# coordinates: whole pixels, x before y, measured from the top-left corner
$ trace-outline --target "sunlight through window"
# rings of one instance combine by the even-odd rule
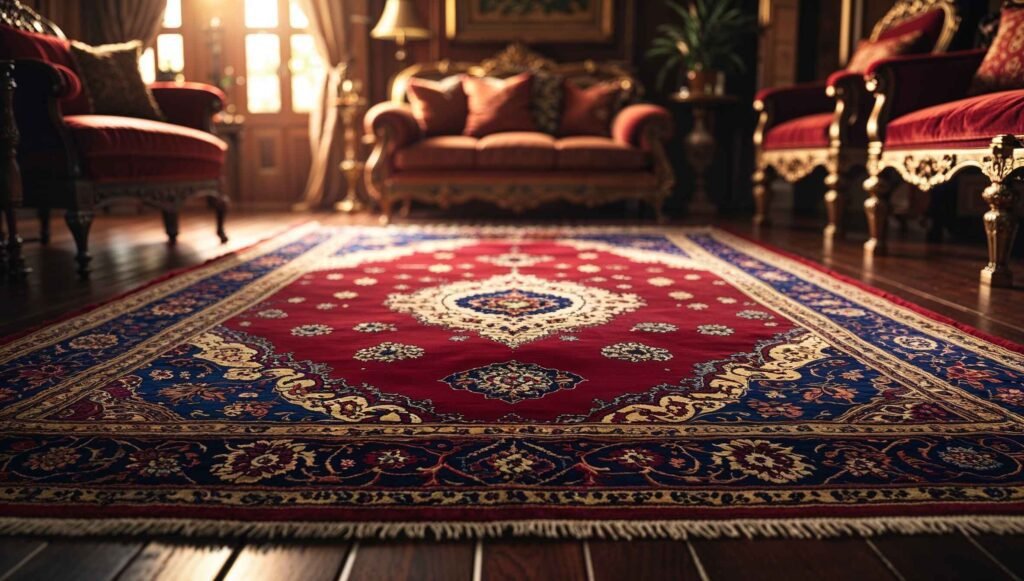
[[[278,0],[245,0],[244,17],[246,27],[251,28],[274,28],[278,26]]]
[[[162,26],[165,28],[180,28],[182,25],[182,9],[181,0],[167,0],[165,11],[163,17],[163,22]]]
[[[320,85],[324,72],[323,63],[317,51],[313,37],[308,34],[293,34],[291,38],[291,59],[290,63],[292,98],[292,111],[304,113],[312,111],[315,107],[321,89]]]
[[[245,44],[247,69],[246,92],[249,113],[275,113],[281,110],[281,91],[279,73],[281,63],[280,48],[280,40],[277,35],[268,33],[247,34]]]

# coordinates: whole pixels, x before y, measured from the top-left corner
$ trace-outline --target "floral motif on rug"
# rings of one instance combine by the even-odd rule
[[[1024,531],[1024,359],[1020,347],[965,329],[756,244],[714,229],[514,228],[328,228],[312,225],[162,281],[103,306],[9,341],[0,350],[0,532],[357,535],[395,534],[706,535],[753,533],[798,535],[921,530]]]

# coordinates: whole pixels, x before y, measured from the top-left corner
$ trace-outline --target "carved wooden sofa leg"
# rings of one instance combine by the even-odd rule
[[[983,284],[995,287],[1012,287],[1012,275],[1009,265],[1009,257],[1017,233],[1018,223],[1013,211],[1016,197],[1015,188],[1021,185],[1020,177],[992,183],[983,193],[983,197],[991,209],[984,214],[984,224],[988,246],[988,264],[981,271],[980,279]],[[1018,182],[1011,185],[1011,181]]]
[[[76,244],[76,252],[75,259],[78,265],[77,272],[81,278],[87,278],[89,275],[89,265],[91,258],[88,249],[88,240],[90,228],[94,217],[93,210],[77,210],[69,209],[65,215],[65,220]]]
[[[775,170],[769,166],[759,166],[752,175],[753,187],[753,195],[755,203],[755,214],[753,220],[754,227],[766,226],[770,225],[770,209],[772,198],[771,184],[776,176]]]
[[[864,245],[865,254],[872,255],[885,255],[888,250],[888,220],[890,213],[890,198],[893,186],[883,174],[869,176],[864,183],[864,187],[869,197],[863,202],[869,231],[869,238]]]

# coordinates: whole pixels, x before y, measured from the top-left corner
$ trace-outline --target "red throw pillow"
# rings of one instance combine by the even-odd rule
[[[504,80],[491,78],[464,77],[463,88],[467,96],[468,114],[463,134],[475,137],[482,137],[494,133],[516,131],[538,131],[531,110],[531,94],[532,74],[523,73]]]
[[[865,40],[860,41],[846,68],[848,72],[863,73],[875,62],[883,59],[913,53],[912,49],[918,42],[921,36],[921,32],[914,32],[904,35],[875,41]]]
[[[974,77],[970,91],[971,95],[1024,88],[1024,7],[1005,6],[1001,13],[998,32]]]
[[[926,53],[934,51],[936,45],[942,32],[946,14],[943,9],[937,8],[916,16],[900,21],[880,34],[878,40],[886,40],[911,34],[916,32],[920,34],[909,49],[906,54]]]
[[[614,83],[600,83],[584,89],[577,86],[573,82],[566,81],[564,87],[563,110],[558,134],[564,136],[585,135],[610,136],[610,129],[615,106],[620,97],[620,86]]]
[[[468,113],[467,99],[462,83],[462,75],[454,75],[437,82],[415,78],[410,79],[407,91],[412,111],[424,134],[428,136],[462,134]]]

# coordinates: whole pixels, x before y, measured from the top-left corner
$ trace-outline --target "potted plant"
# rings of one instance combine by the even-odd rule
[[[656,82],[663,90],[670,77],[679,82],[679,73],[686,71],[687,86],[691,95],[720,94],[724,88],[724,73],[739,73],[745,71],[745,64],[737,53],[737,46],[753,27],[754,19],[743,11],[739,0],[691,0],[685,5],[675,0],[666,0],[665,4],[678,16],[678,22],[662,24],[646,55],[647,59],[663,61]]]

